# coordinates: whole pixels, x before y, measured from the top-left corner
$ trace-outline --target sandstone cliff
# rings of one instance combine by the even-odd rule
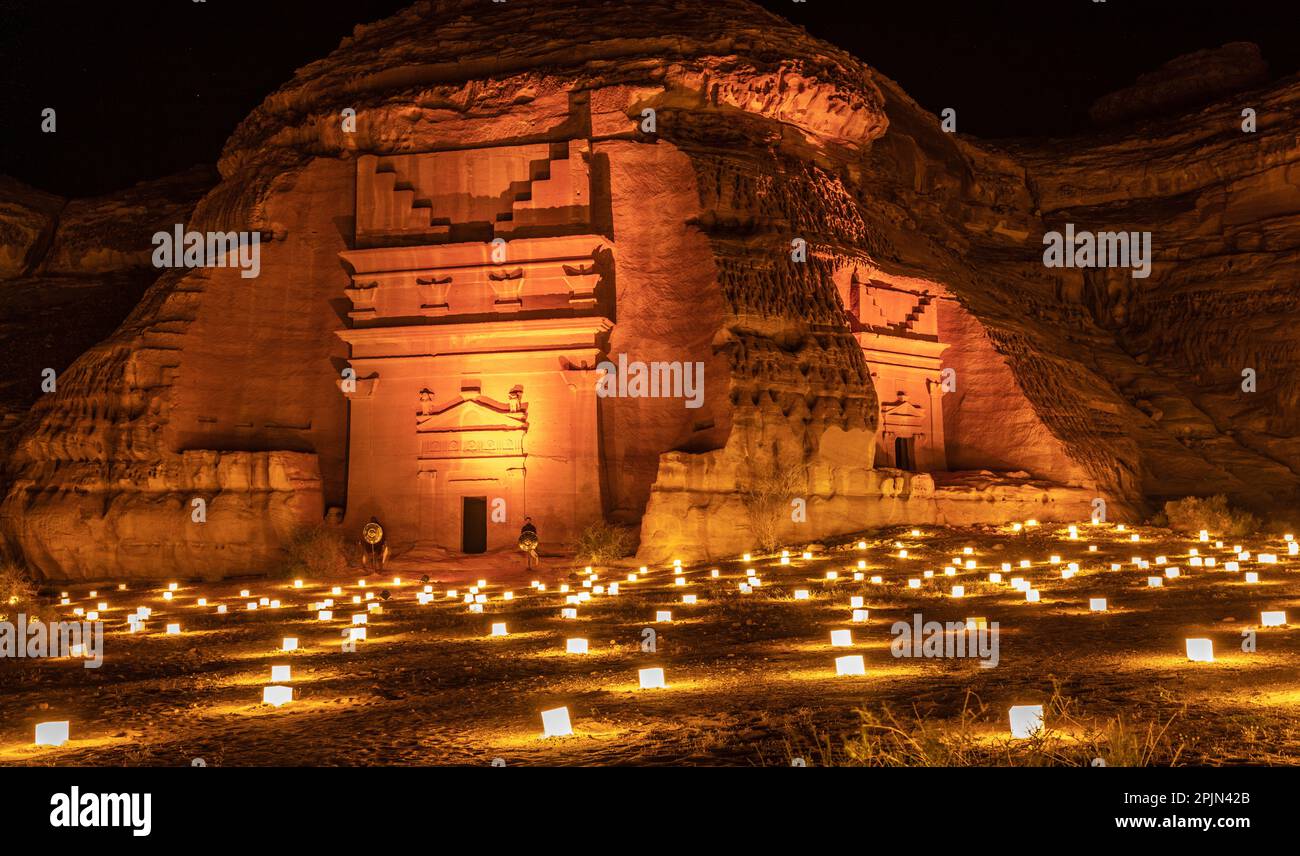
[[[584,0],[492,5],[444,0],[357,29],[331,56],[303,68],[237,127],[220,159],[221,181],[189,219],[194,230],[255,230],[267,235],[261,279],[252,283],[227,270],[170,271],[153,284],[129,319],[61,376],[58,394],[41,398],[8,464],[9,490],[0,512],[7,534],[46,575],[72,577],[267,570],[288,532],[345,500],[347,408],[335,385],[344,360],[341,251],[350,249],[354,159],[360,152],[391,154],[586,137],[607,182],[619,299],[614,341],[673,359],[706,361],[712,381],[702,413],[615,401],[607,417],[616,466],[607,491],[610,514],[643,521],[643,555],[659,559],[678,549],[732,551],[749,542],[742,490],[761,473],[793,468],[810,507],[809,524],[781,534],[811,538],[902,519],[967,520],[1050,509],[1055,482],[1079,489],[1059,512],[1077,516],[1079,496],[1105,496],[1114,516],[1142,512],[1164,495],[1225,492],[1262,507],[1290,500],[1297,489],[1293,326],[1300,148],[1282,124],[1300,93],[1295,79],[1183,116],[1082,140],[987,144],[947,133],[889,78],[744,0],[649,0],[635,5]],[[836,288],[846,275],[872,271],[939,284],[951,295],[970,371],[957,379],[964,419],[954,421],[962,466],[1025,469],[1035,479],[1011,485],[872,469],[878,402]],[[1065,223],[1152,231],[1156,254],[1152,275],[1044,268],[1042,234]],[[15,222],[9,268],[26,269],[46,227],[37,204]],[[117,257],[85,251],[72,236],[54,255],[92,266]],[[216,510],[202,527],[187,525],[194,497]],[[1261,119],[1256,134],[1240,132],[1240,108],[1255,105]],[[1239,392],[1243,368],[1259,372],[1259,393]],[[808,261],[791,260],[793,240],[807,241]]]

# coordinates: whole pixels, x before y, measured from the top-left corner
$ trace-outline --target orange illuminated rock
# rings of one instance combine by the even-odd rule
[[[375,515],[395,550],[416,544],[458,553],[511,548],[526,515],[537,524],[543,549],[562,549],[600,518],[640,525],[642,560],[741,553],[770,538],[805,541],[885,523],[1084,519],[1097,495],[1119,516],[1171,492],[1228,492],[1264,502],[1295,491],[1295,417],[1275,379],[1294,374],[1290,289],[1296,250],[1296,141],[1276,122],[1245,138],[1210,111],[1147,130],[1155,136],[994,147],[957,138],[871,67],[743,0],[702,3],[683,16],[671,0],[645,0],[631,16],[592,15],[586,0],[494,4],[427,1],[355,32],[330,56],[303,68],[238,126],[220,158],[222,178],[185,223],[192,230],[256,232],[262,237],[259,277],[222,267],[163,271],[129,319],[62,374],[57,393],[39,398],[9,457],[0,523],[36,568],[52,579],[271,571],[291,533],[338,507],[350,532]],[[1090,228],[1149,228],[1156,254],[1150,280],[1117,271],[1045,268],[1041,236],[1068,218]],[[1268,392],[1243,401],[1227,382],[1251,364],[1268,373]],[[1295,86],[1260,95],[1260,115],[1295,113]],[[32,216],[6,258],[26,258],[43,221]],[[98,264],[70,235],[59,257]],[[603,386],[613,366],[629,367],[621,382]],[[193,500],[206,501],[206,521],[193,521]]]

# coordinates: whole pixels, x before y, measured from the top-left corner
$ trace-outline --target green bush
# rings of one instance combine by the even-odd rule
[[[1231,507],[1226,496],[1218,495],[1207,498],[1189,497],[1165,503],[1163,514],[1170,528],[1186,532],[1198,532],[1203,529],[1216,536],[1243,536],[1258,531],[1260,524],[1259,519],[1249,512]]]
[[[578,538],[575,552],[579,561],[595,564],[611,562],[631,554],[636,546],[636,533],[629,527],[611,524],[602,520],[589,525]]]

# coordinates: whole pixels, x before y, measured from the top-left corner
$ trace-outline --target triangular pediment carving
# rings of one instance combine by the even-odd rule
[[[428,401],[417,415],[417,432],[430,432],[497,431],[527,431],[527,404],[519,404],[513,409],[511,404],[499,402],[480,394],[476,395],[463,395],[429,407]]]

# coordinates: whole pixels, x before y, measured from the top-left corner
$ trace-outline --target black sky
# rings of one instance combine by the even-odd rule
[[[380,19],[409,4],[409,0],[149,0],[78,2],[51,0],[0,0],[0,171],[46,190],[70,196],[96,195],[214,160],[236,124],[299,66],[330,53],[355,24]],[[1274,78],[1300,70],[1300,14],[1294,2],[1225,2],[1221,0],[963,0],[954,3],[937,0],[759,0],[764,5],[856,55],[896,80],[927,109],[957,108],[961,132],[983,137],[1064,136],[1089,130],[1088,106],[1100,95],[1123,86],[1176,55],[1241,39],[1260,44]],[[39,124],[42,107],[58,110],[58,134],[41,134]]]

